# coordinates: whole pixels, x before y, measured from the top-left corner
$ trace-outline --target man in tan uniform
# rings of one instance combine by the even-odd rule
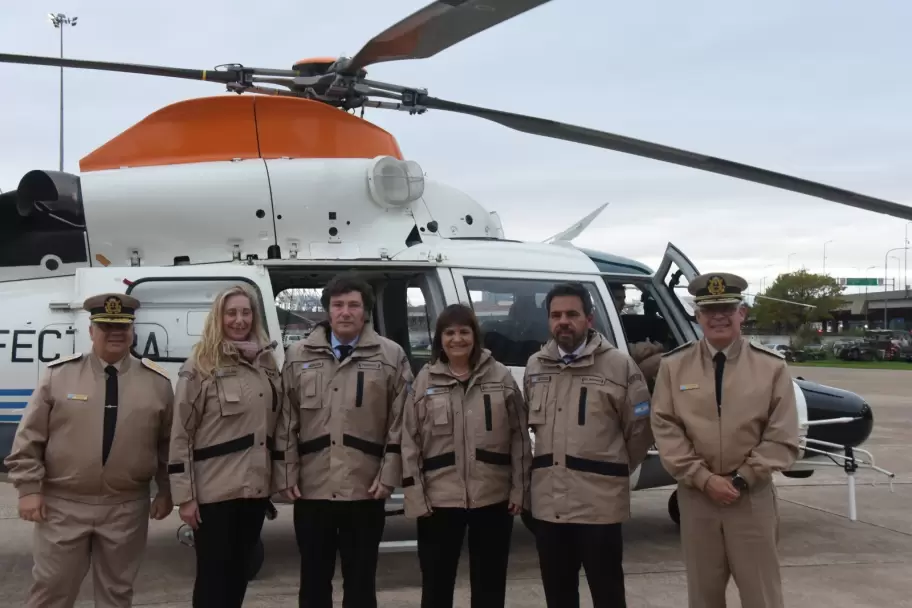
[[[594,608],[613,608],[626,606],[622,551],[621,525],[630,515],[630,474],[645,458],[652,441],[649,419],[650,395],[642,373],[632,359],[591,328],[592,304],[588,290],[580,284],[556,285],[546,297],[552,339],[528,360],[523,384],[529,407],[528,421],[536,436],[531,477],[531,505],[543,584],[548,608],[575,608],[579,606],[579,567],[585,568]]]
[[[92,353],[80,353],[50,362],[24,413],[9,456],[5,460],[10,479],[20,493],[19,514],[22,519],[36,523],[33,540],[34,580],[26,606],[30,608],[72,608],[91,561],[96,608],[123,608],[132,605],[133,585],[146,544],[149,517],[164,519],[172,510],[167,465],[173,398],[172,385],[163,369],[152,361],[135,359],[129,352],[133,339],[134,312],[139,306],[137,299],[113,292],[86,299],[84,309],[90,312]],[[154,476],[159,491],[150,508],[150,484]]]
[[[293,344],[286,353],[283,376],[287,405],[280,413],[276,431],[276,451],[283,454],[284,470],[274,468],[275,487],[286,488],[285,497],[294,500],[294,524],[301,557],[300,607],[331,608],[336,550],[341,556],[345,607],[376,608],[375,579],[379,547],[385,525],[385,500],[401,482],[401,456],[400,443],[402,406],[413,378],[409,362],[402,346],[377,334],[367,321],[374,302],[371,286],[357,278],[341,275],[334,278],[323,291],[322,306],[329,314],[329,324],[319,324],[307,339]]]
[[[681,535],[688,580],[690,608],[725,608],[725,587],[733,574],[744,608],[779,608],[783,605],[777,549],[778,533],[777,499],[772,473],[790,467],[797,458],[799,430],[795,395],[789,369],[781,356],[749,341],[740,334],[746,315],[741,293],[747,286],[745,279],[725,272],[699,275],[688,286],[697,307],[697,319],[703,331],[703,338],[667,353],[660,366],[653,397],[652,425],[662,464],[678,482],[678,499],[681,518]]]

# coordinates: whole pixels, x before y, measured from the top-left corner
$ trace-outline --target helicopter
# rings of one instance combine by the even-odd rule
[[[446,304],[471,303],[481,323],[486,347],[521,381],[527,359],[549,339],[543,297],[555,284],[570,280],[582,283],[592,295],[595,328],[623,351],[633,342],[650,339],[670,350],[701,336],[692,308],[679,293],[700,272],[672,242],[655,271],[634,259],[575,246],[571,240],[595,218],[596,212],[541,244],[509,239],[498,215],[458,189],[429,177],[417,161],[406,158],[394,136],[363,118],[363,108],[388,109],[421,116],[432,109],[467,114],[523,132],[645,157],[771,186],[912,221],[911,207],[756,167],[592,129],[434,98],[424,89],[368,80],[366,68],[383,62],[427,58],[551,0],[435,1],[373,38],[352,58],[314,58],[295,63],[290,70],[224,65],[210,70],[1,54],[0,62],[106,71],[215,82],[234,95],[188,99],[161,108],[82,157],[79,174],[37,169],[25,173],[15,189],[0,194],[0,301],[4,312],[0,341],[0,449],[6,453],[36,383],[48,362],[90,349],[84,298],[103,291],[122,291],[139,299],[133,354],[157,362],[171,373],[172,381],[198,338],[216,292],[234,283],[245,283],[256,293],[270,337],[282,345],[295,318],[294,312],[274,305],[283,294],[320,289],[339,271],[357,271],[378,294],[370,320],[380,333],[402,345],[416,373],[429,359],[430,352],[412,339],[416,326],[430,329]],[[873,464],[873,455],[861,448],[873,431],[873,410],[861,395],[796,378],[802,457],[785,475],[809,477],[819,465],[841,466],[848,475],[850,515],[854,520],[854,473],[862,467],[893,475]],[[634,490],[676,485],[653,450],[629,478]],[[622,315],[612,304],[613,284],[640,294],[644,315]],[[262,544],[251,559],[250,576],[254,577],[264,559]],[[401,514],[401,493],[388,504],[389,515]],[[670,494],[669,517],[678,522],[677,498]]]

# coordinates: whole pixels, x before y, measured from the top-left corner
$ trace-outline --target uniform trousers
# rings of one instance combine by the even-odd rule
[[[452,608],[455,584],[460,554],[468,527],[468,540],[471,592],[471,608],[502,608],[505,604],[506,579],[513,523],[513,515],[509,513],[507,502],[477,508],[434,508],[431,514],[417,519],[417,537],[419,561],[422,573],[422,608]]]
[[[375,582],[379,548],[385,525],[385,501],[372,499],[351,501],[309,500],[301,499],[294,503],[294,522],[296,538],[301,558],[299,601],[299,608],[333,608],[332,580],[335,573],[336,553],[340,555],[343,580],[343,608],[377,608],[376,589]]]
[[[535,519],[535,533],[542,580],[548,608],[578,608],[580,604],[579,595],[579,573],[581,565],[585,571],[592,601],[593,608],[626,608],[624,574],[622,565],[623,547],[621,524],[599,524],[555,523]]]
[[[241,608],[248,584],[248,564],[259,540],[269,502],[267,498],[257,499],[235,499],[211,503],[199,504],[200,523],[194,533],[194,543],[196,554],[196,577],[193,590],[193,608]]]
[[[680,513],[682,546],[687,573],[689,608],[726,608],[726,586],[732,575],[738,588],[743,608],[783,608],[783,601],[778,553],[779,519],[777,499],[774,485],[769,483],[745,493],[729,506],[717,506],[705,493],[685,485],[678,485],[678,500]]]
[[[33,536],[33,581],[26,604],[27,608],[70,608],[74,605],[82,583],[91,565],[93,572],[95,608],[125,608],[132,605],[133,584],[140,567],[147,541],[150,504],[149,499],[134,500],[114,505],[102,505],[88,504],[45,495],[46,521],[35,524]]]

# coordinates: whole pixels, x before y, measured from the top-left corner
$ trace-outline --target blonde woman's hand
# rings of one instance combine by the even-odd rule
[[[198,505],[196,500],[191,500],[180,505],[179,510],[179,515],[182,520],[194,530],[196,530],[201,522]]]

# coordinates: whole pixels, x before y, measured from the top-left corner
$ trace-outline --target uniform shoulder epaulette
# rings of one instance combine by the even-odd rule
[[[66,362],[78,360],[83,357],[83,353],[74,353],[74,354],[62,357],[56,360],[47,363],[47,367],[52,367]]]
[[[780,352],[769,349],[762,345],[756,343],[752,341],[748,341],[749,345],[758,351],[767,355],[773,356],[780,359],[785,359],[785,356]]]
[[[155,362],[147,358],[142,358],[141,363],[147,368],[153,371],[170,380],[167,370]]]
[[[696,341],[690,341],[673,349],[662,354],[662,357],[667,357],[675,353],[681,352],[696,345]]]

